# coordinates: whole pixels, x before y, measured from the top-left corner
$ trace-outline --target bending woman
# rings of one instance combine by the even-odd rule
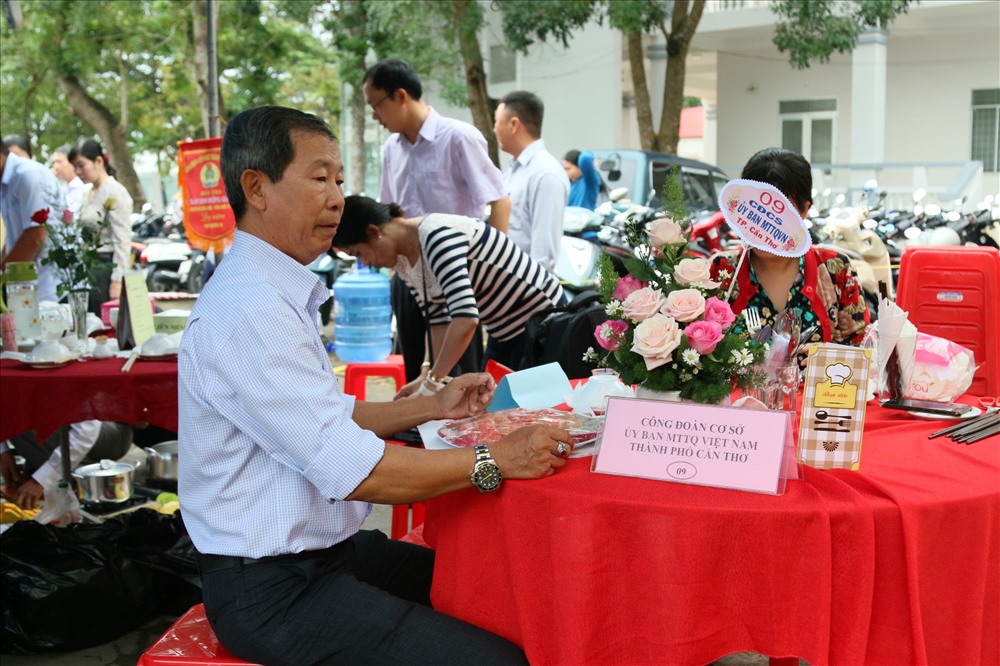
[[[438,390],[468,345],[480,320],[490,333],[485,356],[517,370],[526,344],[524,326],[531,314],[561,303],[562,289],[557,279],[522,251],[504,234],[476,219],[456,215],[430,214],[420,218],[405,218],[402,209],[395,204],[383,205],[365,196],[346,197],[343,215],[332,245],[371,266],[394,269],[411,291],[424,310],[431,329],[433,364],[425,363],[427,370],[400,391],[396,398],[408,396],[418,390],[426,393]]]
[[[126,188],[115,179],[115,171],[111,166],[99,143],[92,139],[82,139],[69,151],[68,158],[76,174],[85,183],[93,185],[86,194],[82,208],[78,213],[78,219],[83,223],[97,228],[104,224],[101,234],[102,245],[99,249],[101,259],[112,265],[111,270],[103,270],[95,275],[96,288],[91,291],[89,307],[90,311],[99,314],[101,304],[106,301],[118,299],[121,293],[123,275],[130,269],[131,245],[131,217],[133,202]]]
[[[870,314],[856,275],[847,256],[834,250],[814,246],[801,257],[783,257],[754,248],[736,276],[736,286],[730,299],[734,313],[738,314],[750,307],[758,307],[762,324],[774,325],[775,317],[788,307],[800,312],[802,330],[815,324],[820,327],[806,342],[831,342],[856,345],[861,343],[866,325],[870,322]],[[802,155],[783,149],[770,148],[756,152],[745,166],[740,177],[773,185],[787,197],[803,218],[811,206],[812,180],[810,164]],[[716,258],[713,265],[713,280],[731,276],[740,259],[739,252],[735,257],[723,255]]]

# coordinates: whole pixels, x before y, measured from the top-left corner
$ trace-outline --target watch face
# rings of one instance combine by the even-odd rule
[[[498,466],[493,461],[481,462],[476,465],[473,475],[473,484],[482,491],[487,492],[496,489],[499,485],[502,479]]]

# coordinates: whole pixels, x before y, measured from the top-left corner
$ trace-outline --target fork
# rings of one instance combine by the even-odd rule
[[[742,312],[747,329],[751,336],[755,335],[761,328],[761,321],[759,309],[756,307],[749,307]]]

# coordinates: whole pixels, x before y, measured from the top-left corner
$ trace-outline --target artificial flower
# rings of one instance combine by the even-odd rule
[[[713,296],[705,300],[704,317],[705,321],[714,321],[720,324],[723,329],[727,328],[735,322],[736,318],[729,303]]]
[[[681,339],[681,329],[672,317],[659,313],[640,322],[635,329],[632,350],[643,358],[647,370],[652,370],[672,360],[672,352],[679,346]]]
[[[608,320],[598,325],[595,330],[595,337],[599,345],[605,349],[611,351],[618,350],[629,327],[627,322],[619,320]]]
[[[647,284],[631,275],[627,275],[618,279],[617,285],[613,297],[615,300],[623,301],[632,293],[647,286]]]
[[[699,354],[708,355],[712,353],[718,344],[723,338],[723,328],[718,322],[702,320],[691,323],[684,329],[684,333],[691,347],[696,350]]]
[[[707,259],[701,258],[689,258],[680,260],[673,274],[679,284],[686,286],[690,286],[714,288],[718,288],[720,284],[711,280],[711,264]]]
[[[637,323],[663,311],[666,303],[660,290],[648,287],[644,287],[633,292],[624,300],[623,306],[625,316]]]
[[[687,288],[674,291],[667,296],[664,312],[681,322],[692,322],[703,314],[705,306],[705,298],[698,289]]]
[[[36,224],[43,225],[48,221],[50,210],[49,208],[45,208],[35,212],[31,215],[30,220]]]
[[[661,217],[653,220],[650,224],[649,237],[650,244],[658,248],[664,245],[674,244],[686,241],[685,240],[682,228],[679,224],[669,217]]]

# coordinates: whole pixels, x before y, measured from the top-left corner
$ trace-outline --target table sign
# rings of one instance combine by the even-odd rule
[[[799,434],[798,461],[820,469],[841,468],[859,470],[872,350],[831,344],[820,344],[811,349],[807,360]]]
[[[141,271],[132,271],[124,275],[124,286],[120,299],[118,320],[116,334],[120,349],[125,350],[140,347],[155,331],[155,325],[152,311],[144,305],[149,302],[149,295],[144,275]],[[132,304],[143,304],[132,308]]]
[[[788,468],[794,469],[794,446],[790,412],[731,408],[688,403],[614,397],[609,399],[605,424],[591,470],[597,472],[779,495],[784,494]]]
[[[572,393],[572,387],[565,373],[557,362],[543,365],[511,373],[502,377],[496,388],[493,399],[487,411],[494,412],[519,407],[527,409],[542,409],[556,406],[564,402],[567,396]]]
[[[725,185],[719,195],[719,205],[729,225],[747,245],[781,256],[796,257],[804,255],[811,246],[811,237],[795,207],[780,190],[770,184],[744,179],[735,179]]]

